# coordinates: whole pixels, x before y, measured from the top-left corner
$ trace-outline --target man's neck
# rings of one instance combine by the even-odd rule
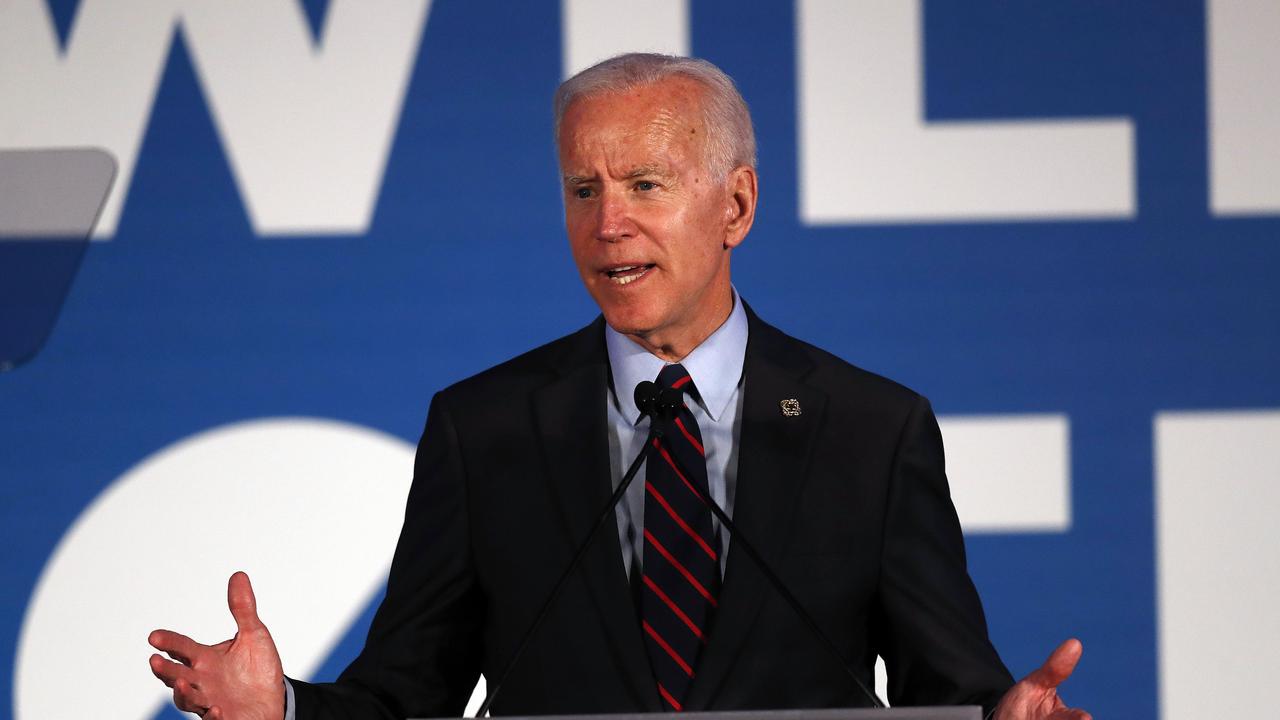
[[[652,354],[668,363],[679,363],[727,321],[734,307],[734,296],[731,288],[727,294],[726,302],[718,304],[716,312],[704,314],[703,318],[686,328],[677,328],[644,335],[638,334],[625,334],[625,336]]]

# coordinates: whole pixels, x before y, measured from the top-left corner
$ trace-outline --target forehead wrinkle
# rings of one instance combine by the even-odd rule
[[[657,109],[652,119],[646,126],[645,143],[649,150],[656,154],[662,152],[677,152],[686,149],[688,135],[696,135],[696,129],[690,119],[688,112],[681,112],[667,104]]]
[[[583,177],[586,167],[566,168],[565,182],[597,182],[602,171],[613,178],[634,178],[642,173],[671,177],[674,165],[688,160],[701,167],[706,163],[707,139],[704,114],[701,110],[701,87],[682,78],[670,78],[663,82],[626,91],[585,97],[572,104],[565,115],[567,122],[572,115],[586,114],[566,124],[571,128],[568,135],[562,138],[561,148],[570,147],[589,156],[597,152],[596,161],[603,161],[603,168],[593,168]],[[634,113],[649,116],[638,123],[614,123],[616,102],[640,101]],[[665,90],[665,96],[653,97],[656,90]]]

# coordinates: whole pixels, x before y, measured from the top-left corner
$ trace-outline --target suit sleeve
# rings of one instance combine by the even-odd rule
[[[297,720],[321,720],[461,716],[480,671],[484,604],[471,561],[465,474],[456,430],[444,393],[434,397],[417,452],[413,480],[406,507],[405,520],[391,566],[386,595],[373,620],[363,651],[333,684],[313,684],[293,680]]]
[[[878,648],[888,670],[890,704],[910,706],[964,704],[980,704],[989,713],[1013,681],[989,640],[982,604],[967,571],[963,538],[946,479],[941,434],[928,400],[918,396],[902,430],[894,458],[887,501],[877,624]]]

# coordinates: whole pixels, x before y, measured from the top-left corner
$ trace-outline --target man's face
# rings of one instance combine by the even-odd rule
[[[562,118],[559,141],[567,231],[574,259],[587,289],[614,330],[643,339],[648,345],[672,348],[701,341],[726,318],[732,306],[729,267],[730,250],[744,238],[754,211],[755,173],[749,169],[734,170],[728,178],[711,175],[703,152],[706,134],[699,102],[703,88],[691,79],[673,78],[637,90],[586,97],[573,103]],[[744,171],[751,187],[746,201],[740,187]]]

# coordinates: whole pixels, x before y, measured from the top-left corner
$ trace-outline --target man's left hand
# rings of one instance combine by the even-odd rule
[[[1082,654],[1082,644],[1074,638],[1062,643],[1049,657],[1041,667],[1028,675],[1009,690],[1001,700],[993,714],[994,720],[1091,720],[1092,716],[1087,711],[1068,707],[1057,694],[1057,687],[1071,675]]]

